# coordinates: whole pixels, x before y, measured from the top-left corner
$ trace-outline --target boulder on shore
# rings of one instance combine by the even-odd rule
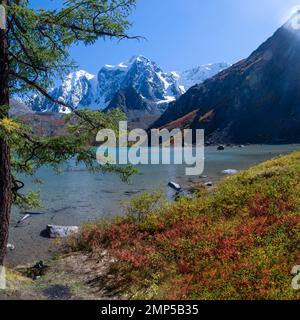
[[[209,187],[213,187],[213,182],[209,181],[210,182],[206,182],[204,185],[204,186]]]
[[[51,225],[47,225],[46,229],[46,233],[49,238],[64,238],[69,236],[73,234],[77,234],[79,231],[79,227],[75,226],[61,226]]]
[[[168,185],[169,187],[177,191],[181,191],[182,189],[180,185],[174,182],[169,182]]]
[[[233,175],[238,173],[239,171],[235,169],[225,169],[227,170],[223,170],[222,173],[228,175]]]

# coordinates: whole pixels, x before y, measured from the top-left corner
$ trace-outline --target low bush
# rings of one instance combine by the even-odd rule
[[[117,259],[114,270],[120,274],[132,298],[158,299],[300,299],[300,292],[293,290],[291,284],[292,278],[291,271],[294,266],[300,264],[300,152],[272,160],[223,180],[207,195],[200,194],[192,199],[182,199],[169,206],[158,193],[146,194],[134,199],[127,207],[128,215],[105,224],[101,223],[85,227],[78,241],[80,249],[87,250],[96,255],[104,248]]]

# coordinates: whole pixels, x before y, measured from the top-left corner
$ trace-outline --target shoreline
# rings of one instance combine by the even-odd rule
[[[282,146],[245,146],[245,148],[228,147],[223,151],[216,151],[216,147],[208,147],[209,153],[205,155],[209,162],[213,161],[212,167],[207,166],[204,175],[208,178],[195,177],[191,178],[183,176],[176,168],[172,169],[161,182],[154,180],[148,185],[149,189],[145,188],[143,180],[152,179],[153,172],[143,172],[135,178],[139,181],[130,185],[121,185],[118,179],[111,178],[110,185],[103,179],[104,186],[100,190],[104,202],[100,201],[101,205],[115,205],[111,210],[112,214],[104,214],[109,206],[100,211],[98,215],[96,209],[90,209],[90,207],[96,199],[93,195],[94,190],[88,191],[92,194],[92,198],[84,202],[82,198],[86,195],[80,194],[81,198],[73,197],[79,202],[65,201],[67,207],[50,209],[55,198],[59,200],[64,199],[62,195],[56,196],[48,193],[53,191],[53,187],[47,189],[49,198],[49,205],[45,211],[38,215],[34,215],[29,219],[25,223],[21,228],[14,228],[15,223],[20,217],[18,211],[14,211],[10,230],[11,234],[9,242],[15,246],[15,251],[8,251],[7,264],[13,267],[23,264],[34,263],[41,260],[45,260],[52,257],[56,253],[55,241],[40,236],[40,232],[45,228],[47,224],[64,225],[75,225],[79,226],[96,221],[102,218],[110,218],[120,214],[120,202],[130,200],[131,197],[142,192],[155,189],[155,187],[162,185],[167,197],[174,196],[176,192],[166,187],[168,182],[173,181],[180,184],[184,189],[188,189],[192,184],[210,182],[216,183],[226,175],[221,174],[221,169],[236,169],[241,170],[246,169],[258,163],[275,157],[283,153],[288,153],[294,150],[298,149],[299,145],[289,145],[282,149]],[[72,182],[76,180],[81,187],[83,183],[89,183],[90,179],[96,180],[95,188],[98,188],[100,178],[93,176],[83,181],[82,176],[86,177],[87,173],[78,171],[80,172],[70,172],[64,177],[56,178],[63,181]],[[157,179],[161,179],[161,173],[172,168],[167,169],[163,168],[155,174]],[[116,184],[124,189],[116,191]],[[58,184],[53,176],[53,186]],[[96,213],[90,216],[92,210]]]
[[[44,299],[61,300],[77,299],[86,300],[144,299],[149,300],[160,298],[177,300],[195,298],[201,300],[231,297],[232,291],[227,291],[229,282],[236,297],[242,299],[258,299],[262,297],[273,299],[277,297],[297,299],[298,293],[290,289],[290,261],[296,261],[298,250],[293,244],[299,232],[299,190],[300,168],[299,163],[300,151],[294,153],[271,160],[232,176],[216,186],[215,192],[201,192],[190,200],[169,206],[163,207],[161,211],[147,211],[147,201],[138,203],[137,211],[144,207],[146,212],[141,221],[138,217],[116,221],[111,225],[94,225],[84,229],[80,235],[69,242],[69,246],[64,247],[60,254],[36,266],[19,268],[8,272],[24,278],[15,287],[15,291],[11,291],[12,278],[8,279],[8,291],[0,295],[0,299],[10,296],[19,299],[30,297],[36,300]],[[269,273],[264,272],[267,267],[281,276],[275,278],[266,292],[264,280],[269,280]],[[250,291],[240,285],[246,280],[252,282],[256,290]],[[229,266],[231,271],[225,279],[220,279],[218,274]],[[191,278],[189,287],[185,287],[187,273]],[[261,199],[268,199],[268,207],[261,205]],[[285,250],[287,246],[293,249],[287,254]],[[199,286],[206,287],[208,291],[199,290]],[[199,266],[204,277],[199,278]],[[253,269],[257,276],[253,282]],[[256,269],[258,263],[265,267]],[[214,285],[219,285],[218,290],[213,290]],[[203,246],[208,240],[210,245]],[[157,202],[154,196],[151,201]],[[278,243],[278,237],[283,240]],[[156,277],[159,269],[160,276]]]

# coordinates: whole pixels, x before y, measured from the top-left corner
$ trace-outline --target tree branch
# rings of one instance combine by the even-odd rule
[[[76,110],[73,106],[67,104],[59,100],[54,98],[50,95],[48,93],[45,89],[41,88],[37,83],[26,78],[26,77],[19,74],[11,70],[10,70],[9,74],[24,82],[31,87],[35,89],[48,99],[54,103],[55,103],[71,110],[75,114],[79,117],[86,121],[93,129],[97,129],[97,127],[88,119],[82,116],[82,114]]]

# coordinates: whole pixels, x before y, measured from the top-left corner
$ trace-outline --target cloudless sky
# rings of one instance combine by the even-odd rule
[[[137,0],[137,7],[130,17],[133,26],[129,31],[131,35],[139,35],[144,37],[148,40],[124,40],[120,42],[108,40],[100,40],[94,45],[88,48],[81,45],[72,48],[71,55],[82,69],[95,73],[105,64],[117,64],[128,59],[134,55],[141,54],[153,60],[166,71],[178,70],[180,71],[203,64],[217,62],[226,62],[233,63],[247,56],[276,31],[288,18],[292,8],[300,4],[300,0]],[[37,7],[41,5],[41,0],[30,0],[30,4]],[[43,0],[43,7],[47,7],[47,1],[52,8],[56,1]]]

